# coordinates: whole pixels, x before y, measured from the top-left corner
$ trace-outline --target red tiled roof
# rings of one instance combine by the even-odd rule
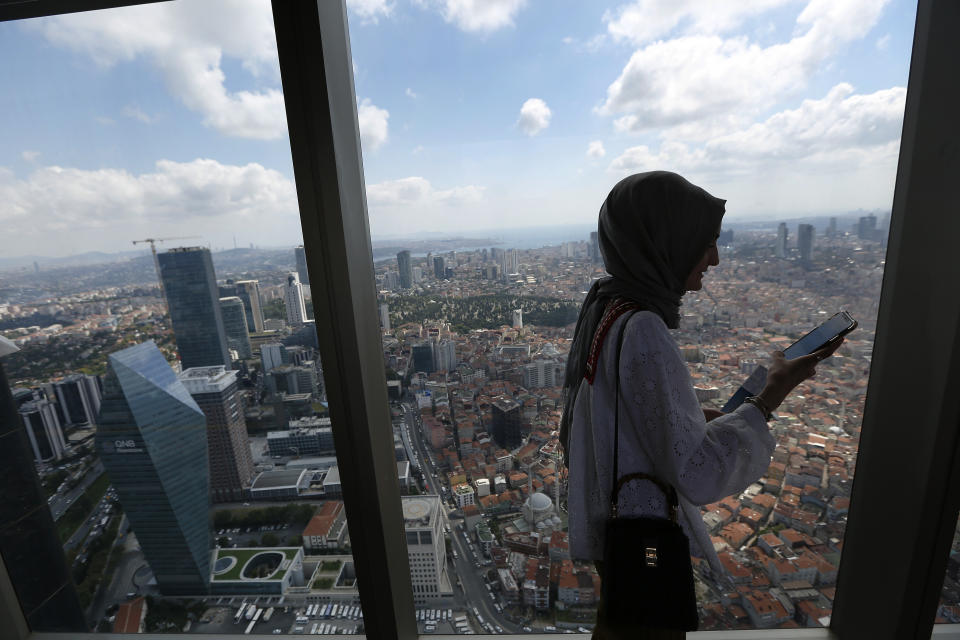
[[[140,596],[129,602],[121,604],[118,609],[113,629],[114,633],[140,633],[140,624],[146,604],[144,597]]]

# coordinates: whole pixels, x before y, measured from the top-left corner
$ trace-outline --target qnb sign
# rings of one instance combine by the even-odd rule
[[[108,452],[126,453],[143,452],[143,448],[133,439],[117,439],[113,441],[108,441],[104,443],[104,450]]]

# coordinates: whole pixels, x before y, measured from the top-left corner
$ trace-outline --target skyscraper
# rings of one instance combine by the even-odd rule
[[[872,240],[876,239],[877,220],[876,216],[872,215],[860,217],[858,221],[857,231],[859,240]]]
[[[294,248],[296,267],[300,282],[305,285],[309,285],[310,283],[305,254],[305,249],[303,245],[301,245]]]
[[[837,235],[837,217],[830,217],[828,226],[825,236],[832,238]]]
[[[398,269],[400,281],[400,287],[404,289],[408,289],[412,287],[413,278],[410,251],[408,250],[402,250],[397,255]]]
[[[798,227],[798,247],[801,261],[805,263],[810,263],[812,259],[812,254],[814,242],[814,237],[815,231],[813,225],[809,224],[800,224]]]
[[[63,415],[63,427],[71,427],[95,423],[97,413],[99,412],[101,393],[99,381],[96,376],[79,374],[75,374],[65,377],[62,381],[52,383],[53,390]]]
[[[209,482],[206,417],[151,340],[109,355],[102,402],[95,441],[97,450],[154,575],[163,595],[192,595],[206,593],[210,573]]]
[[[45,399],[40,399],[27,402],[19,408],[19,413],[24,424],[28,438],[36,460],[41,461],[58,460],[63,456],[66,446],[66,442],[53,403]]]
[[[281,365],[291,363],[284,344],[277,342],[275,343],[266,343],[261,346],[262,373],[267,373],[273,369]]]
[[[456,345],[454,341],[449,339],[445,339],[437,342],[434,348],[434,358],[435,370],[451,372],[455,370],[457,362],[456,357]]]
[[[591,232],[590,235],[589,254],[593,263],[598,264],[602,262],[602,257],[599,246],[598,232]]]
[[[383,302],[379,304],[379,315],[381,328],[385,331],[390,331],[391,329],[388,303]]]
[[[243,301],[246,316],[248,332],[264,332],[263,318],[258,280],[245,280],[236,282],[236,290],[235,295]]]
[[[431,373],[435,370],[434,351],[434,343],[431,341],[426,341],[419,344],[413,345],[411,350],[413,363],[414,371],[418,372]]]
[[[436,495],[424,495],[420,496],[402,496],[402,507],[407,548],[415,601],[419,605],[450,596],[452,590],[447,572],[445,537],[443,531],[443,519],[440,497]]]
[[[434,274],[437,279],[444,279],[446,274],[445,273],[445,269],[444,258],[441,256],[437,256],[433,258],[433,262]]]
[[[492,402],[492,435],[498,446],[508,449],[517,448],[521,443],[521,405],[516,400],[502,395]]]
[[[779,258],[785,258],[787,254],[788,230],[787,226],[785,222],[781,222],[778,227],[777,236],[775,247],[775,256]]]
[[[287,275],[286,284],[284,290],[284,299],[288,325],[292,327],[297,327],[302,326],[307,317],[303,294],[302,286],[297,273],[292,272]]]
[[[239,359],[246,359],[252,356],[245,310],[242,300],[236,296],[224,297],[219,299],[228,349],[236,350]]]
[[[230,365],[230,361],[219,303],[219,295],[210,252],[207,248],[194,247],[190,248],[177,248],[157,255],[178,351],[183,369],[199,366]]]
[[[243,409],[243,400],[237,381],[237,372],[229,370],[222,366],[189,369],[180,374],[179,379],[206,417],[208,455],[211,499],[216,502],[243,500],[254,475],[253,462]]]
[[[523,329],[523,312],[522,308],[518,308],[513,310],[512,315],[512,327],[515,329]]]

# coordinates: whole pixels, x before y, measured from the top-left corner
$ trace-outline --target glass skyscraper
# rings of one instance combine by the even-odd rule
[[[252,354],[245,311],[242,300],[236,296],[224,297],[219,300],[228,348],[236,350],[239,358],[244,359],[250,358]]]
[[[183,369],[202,366],[231,365],[219,302],[219,294],[210,251],[200,247],[172,249],[157,256],[178,351]]]
[[[206,417],[153,342],[149,341],[109,355],[96,437],[96,447],[162,593],[166,595],[190,595],[206,593],[210,576],[209,482]]]
[[[301,245],[294,248],[297,272],[301,283],[306,285],[310,285],[309,274],[307,268],[304,245]]]
[[[398,270],[401,288],[406,289],[411,288],[413,280],[411,258],[410,250],[402,250],[397,255]]]

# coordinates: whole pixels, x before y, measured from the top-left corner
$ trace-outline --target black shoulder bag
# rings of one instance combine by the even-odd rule
[[[647,473],[632,473],[619,477],[618,443],[620,392],[620,352],[629,315],[620,328],[616,354],[616,386],[614,431],[613,484],[611,492],[611,514],[606,524],[603,566],[601,615],[605,624],[615,628],[640,628],[647,627],[690,631],[698,629],[698,617],[690,553],[689,541],[677,521],[679,501],[674,487]],[[617,501],[620,489],[631,480],[648,480],[655,483],[665,494],[669,503],[669,519],[657,517],[619,517]]]

